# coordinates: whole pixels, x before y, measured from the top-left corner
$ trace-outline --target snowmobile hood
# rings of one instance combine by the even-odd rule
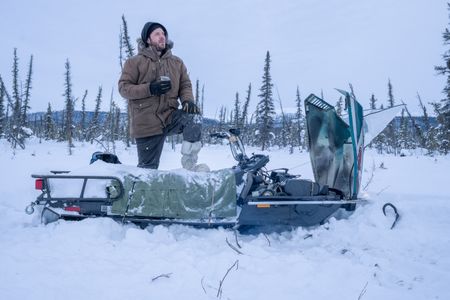
[[[391,120],[399,110],[398,106],[371,114],[365,118],[363,114],[363,108],[353,95],[343,90],[337,90],[345,96],[346,110],[345,119],[338,116],[333,106],[313,94],[309,95],[305,100],[306,121],[308,134],[308,143],[311,162],[315,179],[319,184],[328,186],[342,191],[347,199],[356,199],[358,195],[361,181],[363,158],[365,145],[378,135]],[[368,134],[368,140],[364,137]]]

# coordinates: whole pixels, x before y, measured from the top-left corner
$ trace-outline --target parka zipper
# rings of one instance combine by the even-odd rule
[[[159,114],[159,109],[163,100],[165,96],[166,95],[160,95],[159,98],[158,106],[155,112],[156,115],[161,122],[162,126],[163,129],[164,127],[165,129],[166,125],[164,121]],[[158,57],[157,72],[157,76],[156,80],[158,80],[160,78],[161,74],[161,61],[160,57]]]

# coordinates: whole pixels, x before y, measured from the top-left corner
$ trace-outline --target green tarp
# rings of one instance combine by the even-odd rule
[[[124,177],[124,184],[125,192],[122,198],[114,202],[111,213],[130,216],[165,218],[188,219],[225,218],[236,216],[236,186],[234,173],[230,168],[216,171],[209,172],[165,171],[149,170],[148,174],[141,174],[138,178],[130,174]]]

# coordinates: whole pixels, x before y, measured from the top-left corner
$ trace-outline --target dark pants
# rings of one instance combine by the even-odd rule
[[[183,133],[183,140],[190,142],[198,142],[201,138],[201,124],[195,123],[193,119],[193,115],[188,114],[181,110],[177,110],[172,113],[172,120],[170,124],[164,128],[162,134],[146,137],[136,139],[138,158],[138,167],[154,169],[158,169],[161,154],[163,149],[165,138],[168,136]]]

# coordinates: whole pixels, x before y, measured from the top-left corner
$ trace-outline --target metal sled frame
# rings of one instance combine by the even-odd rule
[[[37,178],[36,185],[39,182],[42,193],[37,197],[36,201],[31,204],[27,209],[33,211],[33,206],[38,205],[43,205],[44,207],[41,217],[42,223],[48,223],[45,219],[45,213],[57,214],[59,219],[77,220],[82,219],[90,215],[99,215],[99,210],[101,216],[106,216],[107,211],[106,208],[114,202],[122,197],[124,192],[124,188],[122,182],[119,178],[112,176],[66,175],[58,175],[32,175],[32,178]],[[78,180],[82,180],[82,185],[79,192],[79,196],[73,197],[53,197],[49,181],[51,179]],[[86,197],[85,194],[86,188],[88,181],[95,181],[97,180],[110,180],[115,182],[116,193],[117,194],[111,197],[110,193],[105,190],[105,197]],[[51,208],[59,208],[68,212],[66,213],[61,213],[54,210]],[[61,171],[55,173],[69,173],[66,171]],[[76,214],[78,213],[83,214],[83,215]]]

